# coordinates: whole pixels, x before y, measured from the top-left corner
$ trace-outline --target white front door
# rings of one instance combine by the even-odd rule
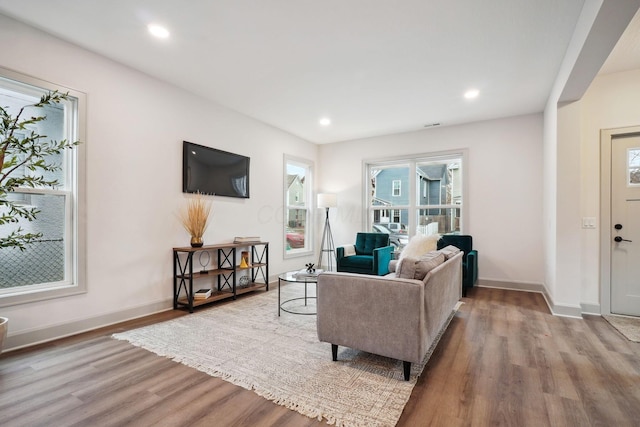
[[[611,313],[640,316],[640,135],[613,138],[611,148],[611,273]]]

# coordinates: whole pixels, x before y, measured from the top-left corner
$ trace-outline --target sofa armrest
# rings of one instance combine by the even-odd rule
[[[419,280],[391,278],[369,275],[345,273],[324,272],[318,276],[317,291],[317,329],[319,341],[348,347],[410,362],[420,362],[426,350],[425,331],[424,283]]]
[[[425,288],[424,295],[428,340],[433,342],[455,306],[462,296],[462,285],[463,280],[462,267],[463,253],[460,252],[448,260],[430,271],[424,279]]]
[[[389,272],[388,266],[392,258],[393,246],[387,246],[383,247],[377,248],[373,250],[373,274],[380,275],[378,276],[385,275]]]

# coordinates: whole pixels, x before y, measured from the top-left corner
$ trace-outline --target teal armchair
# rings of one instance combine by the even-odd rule
[[[478,279],[478,251],[473,249],[473,245],[472,236],[468,235],[446,234],[441,236],[437,243],[437,250],[441,249],[449,245],[453,245],[463,251],[464,255],[462,263],[463,275],[463,282],[462,295],[466,297],[467,289],[474,286]]]
[[[390,245],[388,233],[369,233],[359,232],[356,237],[356,243],[352,245],[343,246],[336,248],[337,271],[363,274],[380,275],[384,275],[389,272],[388,267],[392,255],[393,247]]]

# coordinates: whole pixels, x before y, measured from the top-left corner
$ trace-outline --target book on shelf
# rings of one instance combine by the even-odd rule
[[[316,277],[321,273],[324,271],[321,269],[315,269],[315,270],[311,272],[307,271],[307,269],[302,269],[295,273],[294,272],[294,277],[297,278],[305,278]]]
[[[239,237],[239,236],[234,238],[234,243],[256,243],[260,242],[260,237]]]
[[[211,289],[200,289],[195,292],[194,293],[194,299],[205,299],[210,297],[211,295]]]

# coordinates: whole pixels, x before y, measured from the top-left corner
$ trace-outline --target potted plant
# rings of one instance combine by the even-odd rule
[[[24,118],[23,114],[27,107],[42,108],[68,99],[68,94],[64,94],[54,91],[43,95],[38,103],[33,104],[22,107],[14,117],[6,109],[0,106],[0,225],[11,223],[17,223],[21,218],[32,222],[39,212],[36,208],[25,207],[8,199],[8,194],[20,187],[44,187],[55,188],[58,184],[57,180],[48,180],[41,173],[59,170],[60,166],[50,161],[50,156],[61,153],[65,149],[72,148],[80,142],[59,141],[47,140],[45,135],[41,135],[31,129],[33,125],[46,119],[46,115]],[[13,247],[24,250],[28,244],[41,237],[42,233],[26,233],[19,227],[7,235],[0,235],[0,248]],[[21,176],[12,175],[17,169],[25,167],[34,173]]]
[[[203,247],[203,235],[208,226],[209,217],[211,209],[211,203],[205,201],[200,193],[196,193],[195,198],[190,198],[184,210],[180,214],[180,219],[182,224],[186,231],[190,234],[191,238],[190,242],[192,247]]]
[[[44,173],[59,170],[60,166],[52,161],[52,155],[60,154],[63,150],[72,148],[80,142],[59,141],[47,140],[45,135],[41,135],[34,130],[37,123],[46,119],[46,115],[40,115],[25,117],[27,107],[43,108],[48,105],[52,105],[68,99],[68,95],[53,91],[42,96],[39,102],[24,106],[13,116],[7,108],[0,106],[0,225],[11,224],[16,224],[21,220],[33,221],[39,212],[37,208],[24,206],[9,199],[9,194],[22,186],[34,188],[41,187],[55,188],[58,184],[57,180],[45,178]],[[27,245],[31,244],[42,236],[42,233],[27,233],[18,225],[15,229],[6,234],[0,234],[0,248],[16,248],[24,251]],[[0,318],[0,352],[7,330],[7,318]],[[28,174],[15,173],[22,168],[28,169],[32,173]]]

